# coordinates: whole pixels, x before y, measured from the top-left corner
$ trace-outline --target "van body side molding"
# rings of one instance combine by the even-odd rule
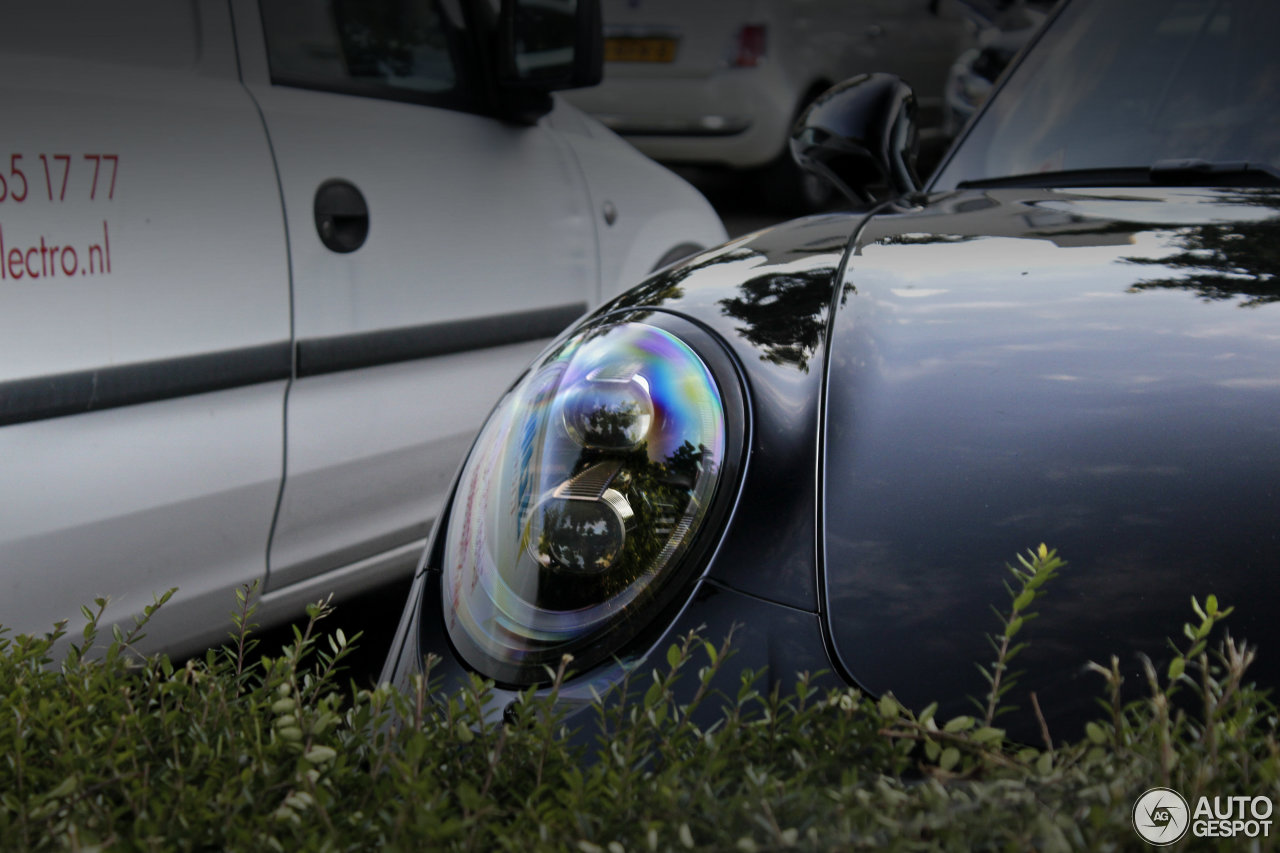
[[[54,418],[211,392],[275,381],[288,380],[291,374],[290,345],[286,340],[281,342],[217,352],[24,379],[0,382],[0,426]]]
[[[159,401],[291,378],[291,353],[288,341],[227,351],[0,382],[0,426]],[[544,309],[366,333],[297,341],[297,374],[298,378],[526,342],[555,336],[586,311],[585,302]]]
[[[300,340],[297,344],[297,376],[301,378],[424,358],[434,357],[554,337],[586,311],[586,302],[540,309],[379,331]]]

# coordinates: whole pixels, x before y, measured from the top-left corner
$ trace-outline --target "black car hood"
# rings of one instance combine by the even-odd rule
[[[1008,608],[1006,565],[1016,553],[1046,542],[1070,563],[1037,604],[1042,616],[1024,628],[1023,693],[1009,699],[1027,709],[1026,690],[1054,717],[1094,711],[1103,683],[1083,665],[1118,653],[1131,686],[1141,682],[1138,651],[1163,660],[1191,617],[1190,597],[1213,593],[1237,611],[1225,623],[1232,635],[1263,644],[1254,676],[1275,685],[1280,652],[1280,278],[1280,194],[1248,191],[1151,190],[1051,191],[1021,189],[947,194],[913,210],[875,216],[860,233],[847,262],[830,334],[822,471],[821,595],[830,643],[846,674],[873,692],[892,690],[909,705],[983,694],[985,683],[974,666],[993,657],[983,633],[999,630],[991,607]]]

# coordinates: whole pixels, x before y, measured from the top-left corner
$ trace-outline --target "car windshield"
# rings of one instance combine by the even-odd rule
[[[1198,160],[1280,169],[1280,52],[1273,43],[1280,30],[1280,1],[1269,0],[1074,0],[1062,11],[985,110],[932,184],[933,189],[952,189],[962,182],[1029,174],[1125,167],[1144,168],[1163,160]]]

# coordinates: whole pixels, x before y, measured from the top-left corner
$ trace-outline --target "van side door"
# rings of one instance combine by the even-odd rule
[[[287,476],[270,554],[269,587],[274,590],[324,575],[325,590],[411,569],[461,459],[493,402],[546,341],[598,299],[598,263],[584,180],[566,142],[543,126],[506,123],[491,115],[483,14],[490,4],[436,0],[232,0],[244,79],[262,111],[279,171],[291,252],[297,378],[289,394]]]

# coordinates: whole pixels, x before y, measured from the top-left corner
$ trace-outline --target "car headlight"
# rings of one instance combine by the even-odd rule
[[[498,406],[483,429],[460,476],[444,542],[443,586],[446,628],[457,651],[472,668],[502,684],[525,685],[541,681],[566,652],[575,656],[575,670],[582,671],[612,656],[682,598],[704,561],[700,558],[736,487],[744,431],[742,399],[736,374],[719,344],[699,327],[668,315],[648,314],[643,321],[612,319],[583,329],[545,354]],[[720,369],[714,372],[686,340],[694,340]]]

